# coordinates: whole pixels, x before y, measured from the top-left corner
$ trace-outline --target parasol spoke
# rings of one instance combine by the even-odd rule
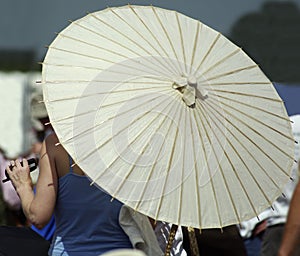
[[[157,96],[146,101],[142,102],[138,105],[131,108],[116,115],[112,116],[111,116],[97,124],[95,124],[95,126],[82,131],[82,132],[79,133],[70,137],[65,140],[60,142],[61,144],[70,142],[71,140],[75,140],[74,139],[84,135],[91,131],[96,130],[96,128],[98,128],[109,121],[110,121],[116,118],[116,117],[120,117],[122,115],[127,114],[131,111],[135,110],[138,107],[140,107],[147,103],[159,98],[163,96],[161,94]],[[55,124],[55,119],[54,122]],[[143,96],[145,96],[144,94]]]
[[[92,13],[89,14],[98,21],[105,25],[114,31],[121,35],[129,41],[140,48],[142,50],[150,56],[151,56],[161,65],[165,67],[164,63],[161,60],[161,58],[158,58],[145,47],[141,44],[143,43],[138,43],[139,41],[134,40],[132,37],[115,28],[115,27],[106,22],[97,16]]]
[[[254,121],[264,126],[282,136],[294,142],[295,141],[294,138],[288,135],[283,133],[283,132],[276,129],[270,125],[267,124],[267,123],[260,120],[249,114],[242,111],[238,108],[224,102],[220,101],[217,102],[221,103],[224,107],[225,106],[229,109],[235,110],[243,116],[247,116],[250,120]],[[237,119],[247,126],[256,133],[258,134],[281,152],[292,159],[293,159],[293,157],[279,147],[273,142],[272,141],[267,139],[258,131],[252,128],[254,127],[247,124],[239,118]],[[231,111],[231,115],[233,115]],[[217,101],[216,98],[215,101]]]
[[[187,60],[185,51],[184,42],[183,34],[180,22],[179,17],[177,12],[175,12],[177,24],[178,32],[179,30],[180,40],[181,48],[183,57],[184,69],[186,75],[187,73],[187,64],[186,66]]]
[[[92,184],[96,182],[104,173],[106,171],[114,165],[117,161],[117,160],[121,159],[124,154],[133,143],[142,135],[143,135],[143,132],[147,130],[159,117],[157,116],[153,118],[152,119],[148,124],[141,129],[134,139],[129,143],[127,148],[125,148],[122,152],[118,154],[116,158],[112,160],[112,162],[103,170],[104,171],[94,178]],[[115,197],[115,193],[116,195],[122,187],[126,179],[129,177],[133,170],[136,166],[136,164],[139,159],[143,154],[147,147],[149,147],[149,143],[155,134],[156,133],[152,133],[152,136],[149,136],[147,140],[144,144],[144,146],[137,158],[132,165],[132,166],[129,170],[124,177],[125,177],[122,181],[118,186],[115,191],[112,195],[113,199]],[[118,133],[114,135],[114,137],[129,128],[131,124],[128,124],[128,125],[122,128]],[[135,122],[139,119],[145,116],[148,113],[144,113],[142,117],[140,117],[136,118],[133,122]],[[163,102],[169,104],[166,104],[166,108],[170,107],[171,105],[171,101],[167,102]],[[151,110],[154,110],[157,106],[161,104],[161,102],[160,102],[156,105],[150,110],[147,112],[151,112]],[[166,118],[166,115],[159,125],[160,128]],[[110,142],[113,138],[112,136],[110,139],[103,143],[105,143],[106,144],[109,140]],[[98,150],[105,144],[102,144],[96,149]],[[155,130],[158,131],[159,127]]]
[[[258,213],[255,208],[252,202],[249,194],[238,174],[236,169],[232,161],[227,152],[223,147],[223,144],[218,141],[220,146],[223,148],[223,152],[227,160],[231,167],[231,169],[235,175],[239,182],[242,188],[242,190],[247,199],[248,202],[251,207],[252,210],[256,217],[257,215],[258,217]],[[215,156],[217,160],[217,156],[214,150],[214,148],[212,145],[212,149],[215,155]],[[235,212],[237,210],[234,206],[233,208]],[[219,217],[220,219],[220,213],[218,210]],[[200,106],[198,107],[201,107],[199,103],[196,104]],[[217,196],[214,193],[215,197]],[[213,187],[213,183],[212,181],[212,185]],[[230,197],[232,198],[232,194]],[[197,118],[201,119],[199,117]],[[227,192],[230,193],[230,191]],[[237,216],[239,216],[238,213]],[[240,219],[240,217],[237,218]],[[210,141],[209,137],[208,138]],[[224,175],[223,173],[222,176]],[[199,116],[199,114],[197,115]],[[208,121],[207,123],[209,123]],[[222,171],[221,172],[222,174]],[[211,178],[212,180],[212,177]]]
[[[194,65],[195,58],[197,45],[198,45],[198,38],[203,25],[202,23],[198,22],[197,23],[197,27],[194,40],[193,48],[192,52],[192,56],[191,60],[190,67],[193,67]],[[191,70],[188,72],[191,73]]]
[[[251,141],[253,145],[254,145],[272,162],[280,169],[282,173],[284,173],[288,178],[289,176],[289,174],[273,159],[269,156],[269,154],[260,147],[250,137],[239,128],[231,122],[230,121],[229,119],[225,117],[226,121],[229,123],[239,131],[247,140]],[[222,110],[227,113],[230,116],[242,123],[263,139],[266,140],[266,138],[257,131],[255,130],[249,125],[244,122],[239,118],[234,115],[225,109]],[[217,110],[213,105],[214,104],[207,103],[214,111],[218,111]],[[293,157],[289,155],[287,157],[291,159],[293,159]],[[283,153],[284,154],[286,153],[281,151],[283,150],[276,148]],[[267,141],[273,143],[269,140],[267,140]],[[274,146],[276,147],[276,145]]]
[[[111,50],[110,48],[106,48],[101,46],[102,45],[93,44],[95,43],[90,43],[84,40],[81,40],[81,39],[66,35],[62,33],[58,33],[57,36],[58,37],[66,38],[72,40],[70,41],[78,42],[87,46],[90,46],[97,49],[102,50],[106,52],[108,52],[114,55],[125,58],[130,58],[130,56],[125,55],[120,52]]]
[[[157,153],[154,160],[154,164],[152,165],[151,169],[148,173],[145,184],[142,189],[139,198],[136,200],[137,202],[133,209],[137,211],[142,200],[145,194],[147,186],[147,184],[150,180],[153,174],[156,165],[160,156],[160,154],[163,148],[162,142],[158,149]],[[149,143],[153,138],[155,134],[159,131],[166,122],[167,118],[167,114],[161,121],[156,129],[148,139],[147,143],[145,143],[145,145],[142,149],[140,155],[139,153],[137,160],[135,161],[136,163],[150,145]],[[115,194],[117,194],[123,186],[125,182],[124,178],[117,188],[115,192]],[[127,179],[129,177],[135,167],[135,165],[133,165],[130,169],[126,175]],[[170,110],[172,110],[172,106],[176,104],[168,104],[166,109],[170,108]],[[171,124],[168,129],[168,132],[170,132]],[[170,114],[171,111],[170,111],[165,112]],[[179,108],[178,104],[177,106],[177,110]]]
[[[219,93],[217,97],[220,99],[231,100],[229,101],[233,102],[249,107],[249,109],[255,109],[267,114],[269,114],[271,116],[276,117],[280,119],[285,120],[289,122],[290,122],[290,119],[286,116],[280,115],[275,112],[273,112],[269,111],[265,108],[258,107],[253,104],[249,104],[244,101],[243,100],[239,101],[235,99],[220,95]],[[286,137],[291,138],[285,134],[281,134]]]
[[[238,53],[241,52],[241,48],[238,48],[232,51],[232,52],[228,54],[212,65],[203,71],[201,73],[202,77],[203,76],[207,73],[215,68],[219,65],[223,63]]]
[[[234,91],[226,90],[228,91],[224,90],[215,89],[210,91],[217,92],[226,94],[235,95],[251,97],[259,99],[267,100],[276,102],[283,103],[283,101],[279,98],[265,97],[267,96],[256,95],[252,93],[247,93]]]
[[[195,140],[193,139],[192,141],[194,157],[194,170],[195,179],[194,179],[196,190],[196,195],[195,193],[196,199],[197,205],[196,205],[198,213],[199,228],[201,231],[202,226],[202,222],[201,207],[201,202],[200,198],[201,194],[199,190],[199,186],[198,183],[199,179],[199,175],[198,175],[200,172],[198,168],[197,162],[196,160],[198,156],[196,154],[196,149]],[[195,121],[196,125],[198,125],[196,121],[195,112],[191,109],[189,107],[187,111],[190,112],[189,119],[190,117],[190,122],[191,124],[192,120]],[[190,132],[192,136],[192,138],[195,138],[196,135],[194,133],[192,127],[190,127]],[[203,142],[202,144],[202,151],[203,149]],[[201,138],[199,136],[199,138],[201,142]],[[200,129],[199,127],[198,130]],[[192,118],[193,116],[193,120]],[[178,223],[180,223],[179,221]]]
[[[82,159],[77,159],[76,163],[82,161],[90,156],[112,140],[118,135],[130,127],[131,123],[129,123],[121,129],[116,133],[114,135],[107,139],[97,147],[90,151],[86,154],[82,156]],[[135,122],[142,118],[144,116],[151,112],[153,110],[159,105],[160,105],[165,102],[164,101],[160,102],[159,102],[146,112],[139,115],[131,122]],[[136,109],[136,107],[132,107],[134,108],[129,109],[129,111],[125,111],[120,114],[127,114],[131,111]],[[112,120],[116,117],[114,116],[108,119]],[[98,177],[97,175],[97,177],[93,179],[96,181],[100,176]],[[156,97],[156,99],[160,98],[161,96],[160,97]],[[147,103],[147,102],[144,102],[143,105]],[[148,102],[149,102],[153,100],[149,100]],[[102,122],[101,123],[102,125]]]
[[[111,91],[110,94],[126,93],[130,92],[147,91],[153,91],[155,88],[155,92],[161,93],[170,90],[170,82],[166,82],[164,87],[162,82],[160,85],[160,88],[159,86],[151,87],[136,87],[128,89],[118,90]],[[101,95],[106,95],[108,91],[103,91],[105,92],[95,92],[88,94],[73,96],[63,98],[59,98],[51,100],[47,100],[47,103],[75,100],[86,98],[93,97]],[[97,83],[101,83],[102,85],[105,83],[114,83],[114,81],[94,81]],[[115,103],[116,104],[125,102],[128,100],[122,100]],[[157,84],[157,82],[152,82],[154,83],[148,83],[148,84]],[[134,82],[133,82],[129,84],[135,84]],[[141,82],[137,83],[136,84],[141,84],[139,83]],[[147,84],[146,82],[143,84]],[[126,82],[122,83],[125,84]],[[159,90],[156,89],[161,89]],[[107,105],[102,105],[105,106]]]
[[[105,51],[117,56],[127,59],[131,58],[131,62],[132,60],[137,66],[138,68],[140,65],[144,65],[147,68],[153,69],[156,73],[157,72],[161,74],[165,74],[161,71],[161,69],[158,70],[154,69],[153,65],[149,66],[148,64],[148,67],[145,63],[133,58],[130,57],[132,56],[128,56],[120,53],[121,52],[111,50],[110,48],[105,48],[95,44],[89,43],[83,40],[62,34],[63,33],[59,33],[58,36],[62,36],[60,37],[65,38],[72,40],[76,42],[80,42],[81,43],[95,48],[101,50]],[[175,72],[171,70],[170,71],[169,66],[164,65],[164,68],[170,72],[170,73]],[[98,69],[99,68],[90,67],[82,67],[84,68]],[[82,66],[76,66],[81,68]]]
[[[229,185],[226,179],[226,176],[223,169],[221,165],[219,164],[218,166],[220,170],[221,176],[222,174],[222,179],[226,188],[228,192],[228,194],[231,204],[233,210],[236,218],[239,224],[241,221],[241,219],[237,211],[237,209],[234,203],[233,196],[229,187]],[[222,142],[220,140],[216,134],[214,128],[213,130],[207,119],[207,115],[204,114],[207,122],[209,125],[217,140],[219,144],[223,149],[224,152],[225,150],[225,149]],[[214,147],[212,147],[214,154],[216,159],[218,159],[217,154],[214,149]],[[210,120],[216,124],[213,118],[210,118]],[[226,153],[227,160],[230,161],[228,158],[228,154]],[[222,132],[222,131],[220,128],[219,130]],[[223,135],[226,137],[226,136],[224,133]],[[235,171],[235,175],[237,175],[237,174]],[[199,105],[200,107],[200,104]]]
[[[205,80],[209,82],[213,81],[214,80],[219,78],[224,77],[231,75],[240,73],[244,71],[253,69],[258,67],[258,65],[256,64],[254,65],[252,65],[244,67],[233,69],[235,70],[228,71],[224,73],[219,74],[212,77],[205,77]],[[199,80],[199,77],[198,78]]]
[[[96,108],[90,109],[88,111],[82,112],[78,114],[78,113],[72,115],[66,116],[62,118],[53,120],[51,123],[57,123],[78,117],[87,115],[100,110],[98,105]],[[124,99],[126,100],[122,100],[115,102],[107,104],[102,104],[101,107],[102,109],[108,107],[110,107],[114,105],[124,103],[128,101],[128,99]],[[169,89],[165,89],[165,90],[157,91],[155,92],[159,92],[162,93],[166,91],[169,91]],[[146,95],[138,95],[140,96],[136,96],[136,98],[144,97]],[[67,100],[76,99],[78,98],[70,97],[72,98],[67,98]],[[52,102],[56,102],[54,101],[47,101],[47,103]],[[97,94],[93,94],[89,96],[94,96]],[[61,99],[59,99],[56,101],[61,101]],[[140,107],[142,105],[141,103]],[[109,120],[108,120],[106,121],[111,121]],[[134,109],[133,107],[132,110]],[[101,94],[100,92],[99,94]]]
[[[209,127],[209,122],[207,119],[204,109],[202,109],[202,115],[200,118],[200,114],[198,111],[196,115],[197,118],[195,119],[198,124],[198,126],[202,127],[203,130],[205,134],[206,139],[207,138],[210,145],[210,147],[214,153],[215,160],[217,161],[218,159],[214,151],[214,147],[209,135],[209,132],[205,125],[205,122]],[[216,208],[218,219],[218,221],[220,225],[221,228],[222,226],[221,213],[219,207],[218,201],[216,193],[216,185],[214,184],[214,180],[212,174],[213,170],[211,170],[211,166],[209,164],[209,160],[208,162],[207,160],[207,164],[208,171],[211,188],[213,192],[214,203]],[[208,154],[207,149],[204,145],[204,141],[202,141],[203,152],[205,153],[206,157],[206,159],[208,160],[209,156],[209,152]],[[201,109],[201,104],[197,104],[196,102],[198,108]]]
[[[89,32],[109,41],[113,44],[118,46],[129,51],[136,56],[141,57],[143,57],[144,56],[131,48],[125,45],[119,41],[107,36],[92,29],[90,29],[90,28],[78,23],[79,22],[72,22],[72,24],[77,26]],[[157,57],[151,55],[149,55],[153,57],[152,58],[156,59],[159,63],[160,64],[165,67],[165,65],[163,65]],[[144,61],[148,61],[151,65],[152,63],[146,58],[145,57]]]
[[[262,85],[273,84],[269,81],[249,81],[245,82],[211,82],[208,84],[212,87],[217,86],[224,86],[228,85],[232,86],[235,85]]]
[[[215,46],[221,35],[222,34],[218,33],[217,34],[215,38],[210,46],[210,48],[209,49],[201,60],[201,61],[197,67],[194,71],[193,75],[196,77],[197,77],[196,74],[199,70],[204,62],[211,52],[212,50]]]
[[[161,210],[162,202],[164,197],[166,185],[167,185],[167,181],[169,177],[172,163],[173,163],[173,159],[176,145],[176,140],[178,136],[179,132],[179,130],[176,126],[176,131],[175,136],[171,136],[173,137],[173,141],[171,146],[170,155],[168,158],[169,159],[167,165],[166,169],[166,173],[164,181],[162,188],[161,195],[159,198],[158,206],[157,206],[155,215],[155,219],[158,219],[158,215],[160,210]],[[177,121],[181,120],[183,111],[182,108],[179,111],[178,120],[175,121]]]
[[[224,135],[226,139],[226,141],[231,147],[231,148],[235,153],[238,158],[239,159],[240,159],[243,164],[245,168],[246,169],[253,180],[261,193],[266,200],[271,206],[272,202],[266,195],[261,186],[254,175],[252,173],[250,170],[249,166],[246,163],[243,157],[242,156],[233,145],[231,141],[229,140],[225,134]],[[211,129],[213,133],[214,133],[217,140],[218,140],[220,139],[216,136],[215,131],[214,129]],[[219,141],[219,143],[222,147],[225,152],[225,149],[222,143]],[[212,118],[212,122],[216,123],[215,122]],[[236,137],[237,142],[239,142],[239,141]],[[209,112],[213,114],[213,111]],[[223,171],[222,173],[223,177],[224,177]],[[222,132],[221,128],[220,131],[221,132]],[[218,124],[217,127],[219,128]],[[229,128],[228,130],[230,130]]]
[[[181,62],[178,57],[177,53],[175,49],[169,34],[167,30],[164,25],[164,24],[161,20],[158,14],[157,13],[156,9],[153,7],[152,6],[152,10],[154,14],[154,15],[163,31],[166,37],[168,42],[171,47],[172,51],[179,66],[178,74],[181,74],[182,72]],[[171,56],[168,57],[172,58]]]
[[[151,42],[147,39],[149,35],[145,36],[137,30],[135,26],[131,25],[128,21],[115,12],[112,8],[109,8],[109,10],[127,25],[134,31],[153,49],[158,55],[159,56],[161,55],[157,48],[153,45],[152,46]],[[142,19],[136,12],[133,7],[129,5],[129,6],[131,10],[138,19],[145,27],[151,36],[156,42],[160,47],[163,51],[165,55],[169,57],[168,54],[161,44],[157,38]],[[172,73],[178,73],[178,70],[174,69],[170,70],[169,67],[173,68],[174,67],[170,65],[171,64],[166,62],[164,66],[167,69]]]
[[[91,82],[92,81],[84,80],[48,80],[40,83],[43,85],[44,84],[65,84],[71,86],[72,86],[71,83],[74,84],[85,84],[83,85],[90,84]],[[103,80],[93,79],[93,83],[111,83],[120,84],[118,83],[127,84],[141,84],[141,82],[137,81],[127,80],[129,81],[111,80]],[[173,83],[173,80],[165,76],[164,77],[160,76],[142,75],[144,76],[138,76],[141,78],[146,78],[159,81],[161,83],[163,83],[159,86],[161,86],[165,83],[170,84],[168,83]],[[148,81],[143,81],[143,84],[157,84],[157,82]],[[60,66],[55,64],[54,64],[50,66]],[[70,65],[67,67],[76,67]],[[146,89],[147,89],[147,87],[143,87]],[[113,70],[112,73],[114,73]],[[137,90],[139,89],[138,87]]]
[[[87,54],[81,53],[77,51],[74,51],[62,48],[52,46],[48,46],[48,48],[54,51],[54,50],[57,51],[65,52],[71,54],[80,56],[89,58],[97,60],[99,60],[113,64],[115,63],[113,61],[109,59],[105,59],[100,57]]]
[[[258,165],[263,172],[270,180],[274,186],[278,189],[280,189],[280,188],[276,183],[275,181],[269,173],[262,165],[257,159],[250,149],[247,148],[228,127],[224,127],[226,128],[226,132],[230,134],[233,138],[235,138],[237,143],[250,155],[252,160]],[[225,132],[222,130],[219,124],[223,122],[222,121],[219,116],[221,115],[219,111],[215,108],[212,108],[211,104],[207,106],[212,109],[209,111],[211,115],[213,115],[214,119],[213,117],[212,120],[216,126],[217,126],[219,131],[222,132],[224,137],[226,137],[227,142],[230,143],[231,147],[233,147],[232,143],[230,142],[226,136]],[[242,135],[244,135],[243,134],[239,132],[241,131],[236,129],[236,125],[235,127],[230,121],[226,119],[226,123],[227,122],[233,127]],[[243,157],[240,155],[239,153],[239,157]],[[247,168],[249,172],[250,172],[249,168]],[[255,146],[257,145],[255,144],[254,144]]]
[[[157,37],[149,27],[147,24],[147,22],[143,20],[141,16],[139,15],[138,14],[135,10],[130,4],[129,6],[131,10],[137,17],[143,25],[147,30],[152,37],[157,43],[160,47],[164,54],[167,58],[171,58],[167,50],[166,50],[158,39]],[[180,74],[181,72],[181,71],[178,67],[174,65],[174,73],[176,74]],[[172,67],[173,69],[173,66]]]
[[[131,58],[132,64],[134,64],[133,66],[131,65],[126,65],[125,63],[119,62],[118,65],[120,67],[128,68],[128,69],[133,71],[132,75],[136,75],[140,73],[136,72],[139,71],[143,74],[145,73],[145,69],[142,69],[139,67],[143,66],[147,68],[147,73],[153,75],[153,76],[158,75],[165,76],[165,74],[161,69],[156,69],[157,66],[152,65],[150,69],[149,66],[144,65],[145,62],[137,59]],[[82,57],[89,58],[96,60],[107,62],[111,64],[115,63],[109,59],[102,58],[97,56],[90,55],[78,52],[79,51],[73,51],[62,48],[52,47],[54,46],[48,46],[54,50],[65,52],[70,54],[77,55]],[[128,71],[120,71],[120,68],[116,70],[113,70],[113,72],[128,75]],[[105,69],[101,69],[99,70],[104,70],[110,72],[107,68]],[[59,65],[62,67],[67,67],[67,65]],[[147,61],[147,58],[142,59]],[[82,68],[79,65],[78,68]],[[86,67],[89,68],[91,67]]]

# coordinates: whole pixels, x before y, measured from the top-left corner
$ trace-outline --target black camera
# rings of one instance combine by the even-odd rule
[[[31,172],[35,170],[37,168],[38,164],[38,159],[34,158],[31,158],[27,160],[28,162],[29,167],[30,171]],[[4,183],[10,180],[9,176],[6,170],[5,169],[5,174],[6,178],[1,181]],[[23,162],[21,160],[20,162],[21,166],[23,166]],[[12,165],[11,165],[9,167],[12,171]]]

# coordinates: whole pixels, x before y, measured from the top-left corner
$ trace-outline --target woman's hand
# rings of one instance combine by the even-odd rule
[[[28,163],[26,159],[23,159],[22,164],[22,166],[19,160],[11,161],[9,166],[6,167],[7,174],[9,175],[11,181],[17,192],[24,187],[28,187],[29,185],[32,189],[32,181],[30,175],[30,171]]]

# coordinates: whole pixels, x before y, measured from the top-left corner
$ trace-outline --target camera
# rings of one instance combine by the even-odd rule
[[[27,159],[30,171],[31,172],[35,170],[37,168],[38,164],[38,159],[34,158],[29,158],[31,159]],[[6,170],[5,169],[5,174],[6,178],[1,181],[4,183],[10,180],[9,176]],[[23,162],[21,160],[20,162],[21,166],[23,166]],[[10,164],[9,168],[12,170],[12,166]]]

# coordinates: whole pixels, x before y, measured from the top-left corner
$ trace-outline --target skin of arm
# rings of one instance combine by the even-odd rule
[[[299,181],[294,191],[292,199],[290,204],[289,211],[285,227],[281,244],[279,250],[278,256],[289,256],[293,255],[295,248],[300,245],[300,183]]]
[[[15,166],[11,171],[9,167],[5,168],[20,198],[24,213],[28,220],[38,228],[43,228],[49,221],[54,211],[56,199],[58,179],[55,164],[55,142],[52,136],[48,136],[43,143],[40,154],[39,169],[39,175],[36,186],[36,195],[33,191],[33,187],[27,160],[23,158],[23,168],[18,160],[14,161]]]

